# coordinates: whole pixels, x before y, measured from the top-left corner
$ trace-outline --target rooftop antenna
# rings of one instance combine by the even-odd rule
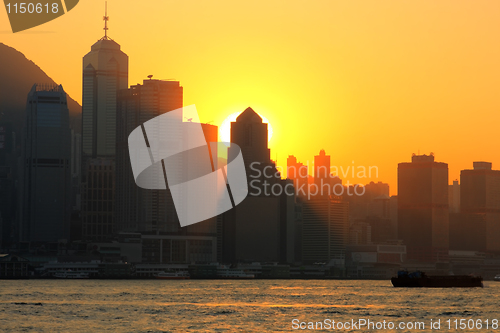
[[[104,37],[105,39],[109,38],[107,36],[107,29],[108,31],[107,23],[109,20],[109,16],[107,16],[107,1],[105,1],[105,17],[104,15],[103,19],[105,23],[105,25],[103,29],[105,31],[105,35]]]
[[[147,77],[151,80],[153,76],[154,75],[148,75]]]

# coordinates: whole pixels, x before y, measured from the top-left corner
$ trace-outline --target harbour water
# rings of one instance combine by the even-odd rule
[[[500,318],[500,282],[485,282],[485,288],[418,289],[394,288],[389,281],[311,280],[136,280],[0,280],[0,331],[5,332],[223,332],[242,331],[246,332],[293,331],[293,322],[323,322],[327,319],[344,322],[356,322],[363,318],[375,322],[425,322],[425,329],[410,331],[431,332],[430,322],[440,321],[442,331],[461,331],[458,320],[456,330],[454,319],[463,319],[470,325],[470,319],[474,319],[474,328],[466,331],[475,332],[499,332],[500,328],[493,327],[492,323]],[[366,327],[355,329],[343,330],[345,332],[374,331]],[[475,326],[479,319],[482,324],[481,330]],[[404,332],[410,329],[382,330]]]

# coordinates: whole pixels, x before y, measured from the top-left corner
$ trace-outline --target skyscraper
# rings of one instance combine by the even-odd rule
[[[26,123],[24,132],[23,155],[22,203],[21,236],[22,241],[54,242],[60,239],[69,237],[69,227],[71,203],[71,137],[69,125],[69,114],[67,103],[66,94],[61,86],[35,84],[29,93],[26,110]]]
[[[303,221],[302,232],[302,261],[305,263],[324,262],[328,263],[331,259],[345,259],[345,252],[349,239],[349,219],[348,214],[349,204],[338,197],[332,197],[323,196],[313,198],[303,203],[302,210],[302,217]]]
[[[473,170],[462,170],[460,184],[460,210],[463,227],[463,239],[465,243],[463,249],[470,250],[492,252],[500,252],[500,170],[492,170],[492,163],[486,162],[473,162]]]
[[[317,187],[318,194],[324,196],[329,196],[331,192],[330,171],[330,155],[326,155],[325,150],[321,150],[319,154],[314,157],[314,183]]]
[[[307,196],[308,190],[308,167],[302,163],[298,162],[296,156],[290,155],[287,159],[287,178],[293,181],[294,186],[296,193],[298,197],[303,197]]]
[[[91,46],[91,51],[83,57],[83,84],[82,107],[82,119],[83,127],[82,131],[83,153],[84,158],[109,157],[115,157],[116,127],[116,106],[118,89],[128,89],[128,56],[120,49],[120,45],[107,36],[107,25],[104,36]]]
[[[294,262],[295,220],[294,203],[295,197],[293,192],[288,195],[283,191],[273,193],[272,188],[283,190],[288,184],[292,185],[290,180],[281,180],[280,175],[270,157],[270,151],[268,147],[268,139],[267,124],[262,122],[262,119],[250,106],[238,116],[235,122],[231,122],[231,142],[237,144],[241,149],[247,173],[249,184],[249,194],[240,204],[223,214],[222,218],[218,219],[218,245],[222,254],[221,258],[223,262],[254,261],[267,261]],[[227,155],[231,156],[231,147],[230,147]]]
[[[256,162],[261,163],[270,163],[270,150],[268,147],[268,127],[267,123],[263,123],[262,119],[250,106],[237,117],[236,121],[231,123],[231,142],[236,143],[241,149],[247,169],[250,163]]]
[[[419,262],[435,263],[448,261],[449,241],[448,181],[448,164],[434,161],[434,154],[430,155],[412,155],[412,163],[399,163],[398,168],[398,236],[407,244],[407,259]]]
[[[171,196],[169,190],[152,190],[139,188],[136,184],[132,172],[128,147],[128,137],[131,131],[145,122],[162,114],[183,107],[183,90],[178,81],[166,81],[149,79],[131,87],[120,91],[118,99],[116,175],[117,173],[116,203],[117,231],[153,231],[178,232],[179,224]],[[164,135],[173,135],[169,133]]]
[[[15,133],[10,123],[5,123],[0,121],[0,249],[8,249],[19,240],[16,231],[16,225],[15,221],[17,206],[16,180],[17,178],[17,168],[15,168],[16,157],[15,150]]]
[[[82,176],[81,196],[82,204],[82,237],[86,240],[105,240],[111,237],[114,221],[115,170],[117,91],[128,88],[128,56],[120,49],[120,45],[107,36],[107,23],[108,19],[107,14],[104,18],[105,24],[105,35],[91,47],[91,51],[83,57],[82,129]]]

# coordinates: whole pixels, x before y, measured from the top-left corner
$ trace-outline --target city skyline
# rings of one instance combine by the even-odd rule
[[[295,1],[279,7],[272,3],[262,12],[263,4],[244,5],[228,4],[218,11],[204,6],[191,6],[193,21],[186,25],[173,15],[169,20],[160,20],[152,7],[158,7],[158,12],[186,12],[190,4],[163,4],[155,2],[136,9],[109,0],[108,6],[110,37],[120,42],[122,48],[131,58],[129,84],[136,84],[151,74],[160,79],[174,78],[187,88],[185,104],[197,104],[203,122],[212,121],[219,126],[228,115],[250,106],[269,119],[276,133],[270,142],[273,157],[285,171],[287,156],[292,154],[304,163],[322,149],[332,156],[332,165],[375,165],[379,167],[379,177],[354,182],[382,181],[391,184],[391,194],[396,194],[396,164],[417,151],[436,153],[437,159],[450,165],[450,184],[473,161],[486,160],[498,166],[500,159],[494,154],[495,142],[491,138],[498,115],[499,102],[495,95],[500,67],[497,60],[500,52],[495,41],[497,3],[482,2],[482,6],[473,6],[465,2],[447,1],[414,5],[385,1],[374,4],[355,2],[333,4],[320,1],[302,8]],[[103,3],[82,3],[63,17],[23,33],[2,35],[2,41],[24,53],[67,90],[70,95],[81,103],[81,55],[104,34],[102,26]],[[53,56],[53,50],[62,46],[52,45],[63,38],[68,49],[64,62]],[[221,20],[206,31],[202,29],[206,10]],[[248,25],[233,19],[240,6],[247,10]],[[337,24],[323,27],[321,19],[310,21],[317,16]],[[140,18],[143,10],[151,16],[146,26]],[[225,29],[229,24],[235,29],[231,33]],[[8,30],[5,19],[1,30]],[[467,123],[467,132],[461,131]],[[159,34],[147,33],[156,30]]]
[[[417,2],[392,0],[236,1],[105,1],[62,0],[51,3],[5,3],[6,11],[0,10],[0,171],[0,282],[0,322],[6,331],[238,331],[253,332],[301,330],[419,330],[498,329],[500,322],[495,318],[500,282],[500,163],[495,136],[500,118],[500,23],[500,1],[424,0]],[[16,21],[35,26],[19,32]],[[37,25],[48,17],[56,19]]]

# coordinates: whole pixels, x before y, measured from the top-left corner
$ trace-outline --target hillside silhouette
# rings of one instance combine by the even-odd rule
[[[17,133],[20,134],[24,124],[24,118],[27,96],[34,83],[56,83],[39,67],[32,61],[28,59],[21,52],[0,42],[0,122],[11,122]],[[71,128],[77,132],[81,132],[81,106],[68,95],[67,99],[70,116],[70,120]]]

